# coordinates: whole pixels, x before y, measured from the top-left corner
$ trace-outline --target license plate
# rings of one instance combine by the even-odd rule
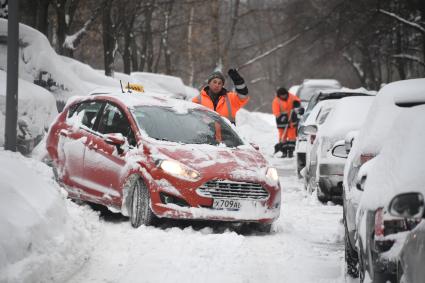
[[[213,202],[213,207],[214,209],[223,210],[239,210],[243,208],[250,207],[255,207],[257,206],[257,202],[253,201],[240,200],[224,199],[214,199]]]

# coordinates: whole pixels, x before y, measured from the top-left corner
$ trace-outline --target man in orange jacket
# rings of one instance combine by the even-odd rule
[[[218,71],[214,71],[208,78],[208,85],[201,90],[200,94],[192,99],[192,102],[200,104],[214,110],[222,116],[228,118],[235,125],[235,117],[238,110],[248,103],[249,99],[248,94],[248,90],[244,82],[244,80],[240,75],[236,69],[229,69],[228,74],[234,83],[236,92],[226,90],[224,87],[225,79],[223,74]]]
[[[273,100],[272,105],[272,112],[276,118],[276,122],[278,130],[278,144],[275,145],[275,153],[282,151],[282,157],[286,157],[293,158],[293,152],[295,149],[295,145],[297,134],[298,114],[302,115],[304,110],[301,106],[301,101],[298,97],[294,95],[289,93],[284,87],[277,88],[276,96]]]

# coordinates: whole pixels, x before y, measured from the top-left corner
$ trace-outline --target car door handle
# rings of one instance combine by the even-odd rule
[[[69,133],[69,131],[64,129],[60,130],[59,134],[65,137],[68,137]]]

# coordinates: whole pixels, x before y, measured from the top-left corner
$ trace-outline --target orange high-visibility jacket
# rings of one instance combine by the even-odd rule
[[[227,118],[233,123],[235,123],[235,117],[238,110],[248,103],[249,100],[249,96],[239,94],[235,92],[228,91],[223,88],[226,93],[225,95],[221,95],[217,104],[216,109],[214,109],[214,105],[205,88],[200,92],[200,94],[192,99],[192,102],[200,104],[205,106],[212,110],[214,110],[222,116]]]
[[[282,113],[286,113],[288,116],[289,121],[291,117],[289,117],[290,113],[290,111],[294,108],[293,106],[293,102],[298,100],[301,104],[301,100],[296,96],[290,93],[289,94],[288,98],[286,101],[276,96],[273,100],[272,105],[272,111],[275,117],[279,117]],[[284,132],[285,132],[284,129],[280,128],[278,129],[279,141],[283,142],[288,141],[295,141],[297,136],[296,129],[292,122],[290,122],[286,131],[285,136],[283,136]]]

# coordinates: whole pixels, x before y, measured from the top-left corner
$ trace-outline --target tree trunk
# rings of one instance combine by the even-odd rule
[[[114,38],[112,34],[113,32],[111,16],[112,0],[105,0],[105,6],[103,11],[102,20],[102,33],[103,37],[104,57],[104,67],[106,76],[112,76],[114,71],[113,66],[114,68],[114,59],[113,55],[114,45]]]
[[[36,15],[36,28],[41,32],[47,37],[48,37],[48,11],[50,3],[50,0],[39,0],[38,2]]]
[[[212,45],[214,49],[213,53],[216,65],[216,67],[220,67],[222,60],[221,61],[220,44],[220,36],[219,23],[220,25],[219,18],[220,14],[219,7],[220,9],[219,1],[217,0],[212,0],[211,3],[211,15],[213,19],[211,29],[212,41]]]
[[[146,64],[146,71],[151,71],[152,67],[153,59],[152,28],[151,24],[152,18],[152,12],[153,14],[155,0],[150,0],[146,5],[144,11],[145,16],[143,30],[143,39],[141,59],[139,67],[139,70],[142,71],[145,69]]]
[[[194,77],[194,65],[192,45],[193,29],[194,7],[192,3],[190,10],[188,25],[187,38],[188,61],[189,65],[189,85],[193,87]]]

